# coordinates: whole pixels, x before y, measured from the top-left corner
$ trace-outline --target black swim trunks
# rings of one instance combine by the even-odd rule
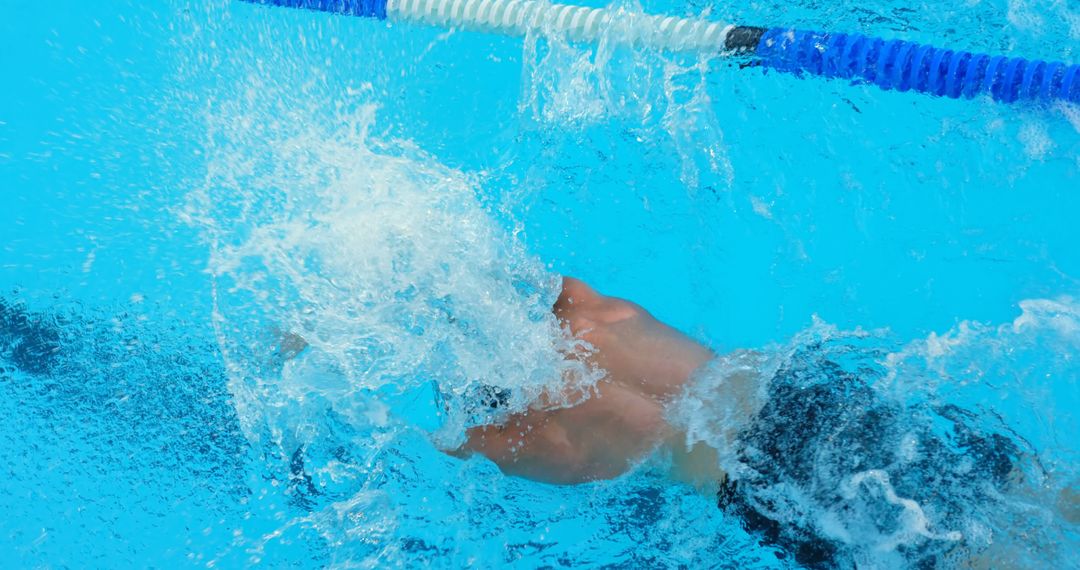
[[[807,353],[793,358],[773,377],[764,406],[736,439],[736,454],[741,470],[722,484],[718,496],[719,508],[738,518],[744,528],[801,565],[809,568],[892,567],[933,567],[972,536],[986,530],[983,516],[1010,482],[1025,445],[1022,439],[978,429],[975,415],[955,406],[930,405],[906,406],[879,393],[873,386],[874,372],[863,368],[853,371],[826,358]]]

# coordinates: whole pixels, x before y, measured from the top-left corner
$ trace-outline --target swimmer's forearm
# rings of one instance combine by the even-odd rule
[[[707,494],[714,494],[718,490],[719,484],[726,476],[720,467],[719,458],[719,452],[714,448],[702,442],[687,446],[684,434],[677,433],[665,442],[665,446],[670,456],[671,466],[670,475],[673,480],[692,486],[700,492]]]
[[[702,433],[689,438],[685,425],[670,425],[669,429],[673,435],[665,441],[665,451],[670,457],[672,478],[710,494],[717,492],[719,484],[727,477],[720,459],[723,451],[735,445],[738,435],[760,411],[766,397],[760,369],[763,363],[762,355],[753,351],[740,350],[718,357],[702,365],[702,370],[696,371],[680,399],[671,403],[665,416],[672,422],[680,424],[679,418],[687,413],[679,408],[688,405],[691,409],[722,407],[723,414],[717,408],[718,417],[725,418],[718,424],[712,426],[706,440],[701,440]]]

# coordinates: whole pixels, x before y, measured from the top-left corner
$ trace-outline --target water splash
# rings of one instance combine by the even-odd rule
[[[265,457],[255,468],[271,483],[256,486],[261,497],[285,496],[292,508],[264,533],[237,538],[253,562],[269,555],[277,545],[314,532],[332,566],[372,566],[414,558],[409,538],[435,529],[417,508],[457,461],[434,450],[460,445],[466,425],[524,409],[551,387],[595,382],[600,373],[563,356],[579,348],[550,311],[562,283],[519,242],[507,213],[489,211],[472,176],[444,166],[409,142],[375,135],[376,110],[368,90],[333,95],[309,84],[303,96],[278,91],[283,84],[252,74],[229,86],[206,111],[205,176],[189,196],[179,215],[198,228],[210,252],[208,269],[214,280],[215,331],[228,369],[229,385],[245,435]],[[481,396],[495,389],[504,396],[503,407],[490,409]],[[468,483],[482,486],[499,475],[492,473]],[[437,544],[442,538],[426,537],[421,542]],[[455,498],[457,509],[471,506]]]
[[[1074,8],[1074,4],[1066,0],[1055,0],[1037,3],[1026,0],[1008,0],[1006,16],[1010,24],[1020,30],[1044,37],[1059,31],[1066,31],[1069,36],[1075,39],[1080,37],[1080,12]]]
[[[720,450],[720,466],[729,476],[720,495],[720,506],[772,542],[785,546],[803,563],[848,561],[861,567],[905,567],[930,562],[947,567],[1004,557],[1023,568],[1052,562],[1067,565],[1077,545],[1071,520],[1077,480],[1077,451],[1071,439],[1080,427],[1076,413],[1080,368],[1073,357],[1080,342],[1080,310],[1072,299],[1021,301],[1021,315],[1011,323],[995,326],[963,321],[952,330],[890,350],[888,333],[844,332],[819,322],[785,346],[721,358],[703,372],[671,412],[672,422],[686,430],[688,446],[702,441]]]
[[[245,415],[319,400],[356,421],[369,421],[378,414],[354,397],[389,385],[406,392],[434,381],[443,395],[461,396],[481,385],[514,389],[510,409],[520,409],[562,377],[587,383],[593,375],[563,358],[562,353],[573,348],[550,311],[560,283],[485,211],[470,177],[447,168],[404,141],[380,142],[368,134],[375,117],[374,106],[360,104],[354,113],[328,123],[294,108],[280,121],[251,98],[241,105],[223,104],[207,117],[218,143],[207,149],[208,179],[190,198],[184,216],[201,227],[211,250],[209,270],[216,278],[217,322],[237,380],[233,386]],[[299,353],[297,362],[282,363],[287,350]],[[266,84],[249,87],[265,99]]]
[[[708,79],[717,59],[716,55],[675,56],[639,47],[628,49],[609,39],[620,34],[618,27],[629,23],[631,19],[615,17],[596,47],[570,44],[558,34],[542,29],[530,32],[525,41],[522,93],[518,110],[546,129],[563,129],[578,132],[603,122],[623,122],[639,141],[667,141],[680,161],[680,180],[691,189],[700,188],[703,174],[718,177],[722,185],[731,186],[734,173],[707,88]],[[617,13],[642,13],[640,4],[623,2],[609,7]]]
[[[932,401],[956,401],[1000,414],[1015,429],[1040,447],[1040,457],[1050,471],[1062,470],[1076,477],[1075,467],[1080,457],[1070,434],[1080,427],[1080,417],[1076,412],[1080,403],[1080,367],[1074,355],[1080,347],[1080,307],[1070,296],[1056,299],[1030,299],[1019,302],[1021,313],[1013,322],[995,326],[965,320],[944,334],[932,334],[888,355],[885,360],[887,372],[881,387],[897,398]]]

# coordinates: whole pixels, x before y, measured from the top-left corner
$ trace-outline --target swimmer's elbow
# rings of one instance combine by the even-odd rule
[[[454,449],[441,449],[442,452],[452,457],[459,459],[466,459],[472,456],[475,452],[468,448],[467,444],[464,444]]]

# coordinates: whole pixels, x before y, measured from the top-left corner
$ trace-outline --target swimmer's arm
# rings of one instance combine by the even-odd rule
[[[715,494],[726,475],[720,467],[719,458],[719,452],[714,448],[702,442],[698,442],[688,447],[683,434],[677,434],[665,441],[665,447],[670,457],[670,476],[672,480],[691,486],[702,494],[711,495]]]
[[[719,448],[729,449],[736,444],[737,435],[759,412],[766,397],[759,368],[762,362],[761,355],[753,351],[739,350],[717,358],[708,370],[699,371],[698,385],[689,388],[683,397],[692,402],[697,398],[705,398],[707,402],[695,402],[695,406],[712,408],[708,413],[715,414],[705,441],[693,441],[680,429],[672,427],[672,436],[666,440],[663,450],[670,459],[670,475],[673,480],[692,486],[704,494],[714,495],[727,476],[722,467]],[[669,416],[676,417],[681,414],[677,408],[669,411]],[[686,405],[677,401],[671,405],[676,407]]]
[[[571,484],[615,478],[626,472],[640,459],[656,448],[670,458],[670,476],[672,480],[688,485],[707,495],[715,494],[725,475],[719,466],[719,452],[701,441],[687,447],[685,435],[676,432],[666,423],[644,411],[643,415],[628,423],[623,421],[610,422],[574,419],[547,415],[528,414],[514,417],[505,426],[486,426],[469,429],[467,442],[461,447],[448,453],[461,459],[478,452],[493,461],[507,474],[555,484]],[[581,436],[586,433],[594,436]]]
[[[552,483],[569,484],[618,477],[656,450],[670,458],[671,479],[693,486],[705,494],[715,493],[726,475],[720,467],[720,453],[716,446],[731,445],[736,433],[759,410],[762,397],[757,354],[741,351],[720,358],[726,373],[720,382],[709,382],[702,387],[711,403],[724,407],[725,424],[710,435],[709,442],[690,442],[682,428],[670,424],[668,420],[681,398],[666,398],[644,391],[630,383],[607,379],[598,385],[596,393],[576,407],[543,411],[535,410],[514,416],[503,426],[484,426],[469,430],[467,443],[453,454],[460,457],[475,452],[485,455],[508,474]],[[704,357],[697,357],[694,365],[704,366]]]
[[[503,426],[486,426],[469,429],[467,443],[453,454],[460,456],[474,452],[482,454],[494,462],[507,474],[555,484],[572,484],[616,478],[627,471],[671,435],[670,429],[663,417],[662,408],[652,400],[613,382],[605,382],[597,386],[596,393],[586,401],[574,407],[550,410],[533,410],[512,416]]]
[[[671,480],[691,486],[706,495],[715,494],[725,477],[720,465],[718,450],[703,442],[688,445],[685,433],[679,432],[665,421],[662,408],[647,399],[614,388],[596,401],[591,400],[572,409],[543,412],[533,411],[512,417],[505,425],[470,428],[466,444],[450,453],[458,457],[479,453],[493,461],[507,474],[555,484],[573,484],[615,478],[625,473],[644,458],[657,452],[669,459]]]

